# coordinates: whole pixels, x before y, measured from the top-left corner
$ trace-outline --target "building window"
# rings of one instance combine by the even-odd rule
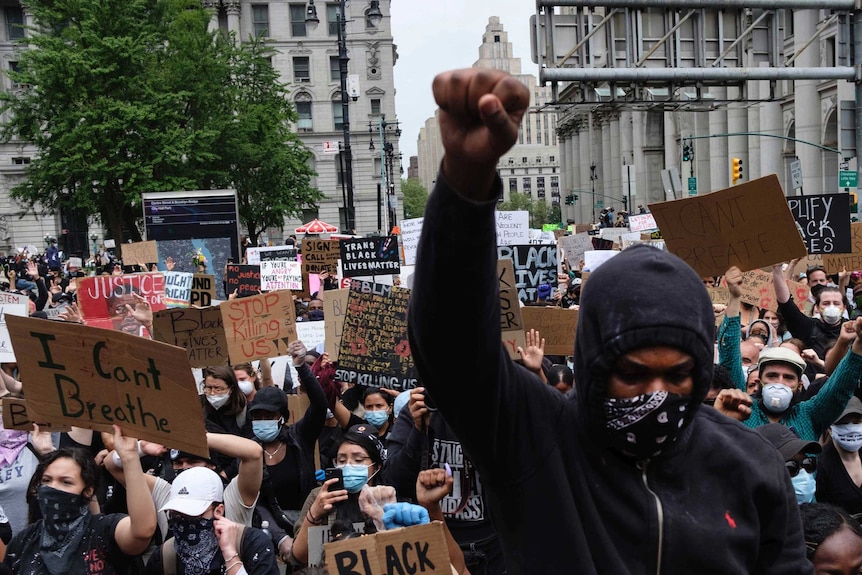
[[[251,6],[252,10],[253,33],[255,37],[265,37],[269,35],[269,23],[268,4],[254,4]]]
[[[541,164],[542,163],[542,159],[541,156],[536,156],[536,162],[537,164]]]
[[[289,10],[291,33],[291,37],[303,37],[307,36],[307,31],[305,21],[306,4],[289,4]]]
[[[26,165],[30,164],[32,158],[28,157],[18,156],[20,157],[13,157],[12,160],[13,165]]]
[[[370,101],[371,111],[371,115],[375,116],[379,116],[381,113],[381,100],[378,98],[372,98]]]
[[[531,179],[532,178],[526,177],[522,179],[523,185],[524,193],[531,195]]]
[[[340,93],[338,96],[338,100],[333,100],[332,104],[332,108],[334,125],[334,130],[342,130],[344,127],[344,121],[342,103]]]
[[[510,194],[513,193],[517,192],[518,187],[517,186],[517,178],[509,178],[508,183],[509,181],[509,190]]]
[[[301,131],[313,131],[312,105],[312,101],[296,101],[296,109],[298,117],[297,124],[297,128]]]
[[[338,36],[338,4],[327,4],[326,7],[327,27],[329,36]]]
[[[330,70],[330,80],[333,82],[340,82],[340,61],[338,56],[330,56],[329,60]]]
[[[4,7],[4,13],[6,25],[6,31],[7,39],[11,41],[25,37],[24,24],[24,16],[23,9],[18,7]]]
[[[527,164],[527,157],[522,157],[522,164]]]
[[[495,35],[494,38],[494,42],[496,43],[500,43],[501,39],[500,35]]]
[[[551,163],[555,163],[555,155],[554,157],[553,155],[549,157],[549,162]]]
[[[374,169],[373,178],[382,178],[382,166],[381,161],[379,157],[375,157],[373,160],[373,171]]]
[[[545,178],[543,177],[537,177],[537,189],[541,192],[543,192],[545,188]]]
[[[299,83],[310,83],[310,61],[309,57],[293,57],[294,78],[294,82]]]
[[[553,176],[550,178],[550,182],[552,193],[552,194],[557,193],[558,193],[559,187],[559,177],[557,176]]]

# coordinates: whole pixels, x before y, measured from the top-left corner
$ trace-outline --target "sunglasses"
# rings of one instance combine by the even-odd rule
[[[803,469],[809,473],[814,473],[816,470],[816,457],[805,457],[801,462],[794,460],[786,461],[785,465],[790,477],[796,477],[801,469]]]

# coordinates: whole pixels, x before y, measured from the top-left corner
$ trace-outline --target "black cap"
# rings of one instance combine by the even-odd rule
[[[287,409],[287,396],[279,387],[268,386],[257,390],[249,407],[249,412],[260,411],[266,411],[272,413],[278,412],[283,414]]]
[[[790,429],[786,426],[778,423],[771,423],[754,428],[758,432],[774,445],[786,462],[790,460],[799,453],[821,453],[821,445],[815,441],[807,441],[800,438]]]

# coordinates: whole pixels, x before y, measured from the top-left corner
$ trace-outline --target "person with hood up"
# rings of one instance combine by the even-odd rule
[[[530,99],[528,90],[512,76],[499,70],[475,68],[442,73],[433,82],[445,155],[425,212],[408,315],[410,345],[420,379],[483,477],[491,517],[497,529],[509,573],[700,573],[814,573],[806,558],[798,507],[783,459],[764,437],[702,404],[712,380],[714,319],[710,298],[698,275],[682,259],[644,244],[628,248],[593,272],[583,288],[574,354],[576,393],[568,398],[510,359],[501,341],[495,211],[503,187],[496,170],[498,159],[513,146]],[[468,266],[476,273],[455,301],[445,289],[453,275]],[[452,373],[470,373],[469,383]]]

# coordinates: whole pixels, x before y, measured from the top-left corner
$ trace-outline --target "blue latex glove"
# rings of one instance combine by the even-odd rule
[[[322,469],[317,469],[315,473],[315,478],[318,482],[322,482],[325,481],[325,471]]]
[[[385,529],[390,529],[430,523],[429,515],[426,509],[421,506],[404,502],[384,505],[383,521]]]

